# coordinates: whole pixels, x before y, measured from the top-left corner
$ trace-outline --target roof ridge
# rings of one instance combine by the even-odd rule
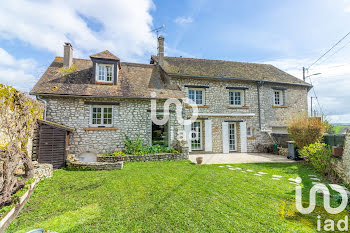
[[[171,58],[180,59],[191,60],[208,61],[216,61],[220,62],[237,63],[251,64],[262,65],[266,65],[273,66],[273,65],[266,63],[247,62],[239,61],[224,60],[220,59],[214,59],[198,58],[181,57],[168,56],[163,57],[166,58]],[[158,56],[153,56],[156,57]]]

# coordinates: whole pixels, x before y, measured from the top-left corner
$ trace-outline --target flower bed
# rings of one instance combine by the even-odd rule
[[[158,161],[173,160],[171,161],[180,160],[188,160],[188,154],[186,153],[158,153],[160,154],[156,154],[136,155],[115,155],[117,156],[111,155],[98,155],[97,158],[97,162],[117,162],[121,161],[134,162]]]

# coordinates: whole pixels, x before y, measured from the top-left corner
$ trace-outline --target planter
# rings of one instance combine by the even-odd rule
[[[342,157],[343,155],[343,147],[333,146],[332,149],[332,155],[336,157]]]
[[[196,160],[197,164],[200,164],[198,165],[202,164],[203,160],[203,157],[197,157]]]

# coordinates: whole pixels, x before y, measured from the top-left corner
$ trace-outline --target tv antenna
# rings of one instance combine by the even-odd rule
[[[156,32],[157,36],[158,39],[159,33],[159,32],[165,29],[166,25],[164,24],[161,25],[163,26],[154,29],[150,31],[152,32]]]

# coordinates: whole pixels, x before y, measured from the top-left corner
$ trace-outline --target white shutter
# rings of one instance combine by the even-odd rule
[[[229,133],[228,122],[222,122],[222,137],[223,149],[223,153],[229,153]]]
[[[240,135],[241,147],[241,151],[242,153],[246,153],[247,151],[247,131],[246,122],[240,122]]]
[[[188,146],[189,152],[193,151],[192,150],[191,145],[192,144],[191,141],[191,120],[184,120],[184,127],[186,139]]]
[[[211,152],[212,150],[212,120],[205,120],[205,151],[207,151]]]

